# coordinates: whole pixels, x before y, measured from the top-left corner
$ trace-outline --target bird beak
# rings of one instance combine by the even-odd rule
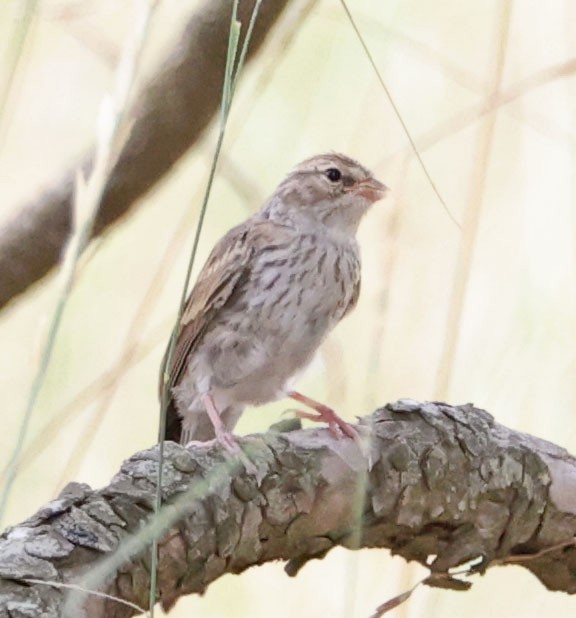
[[[354,188],[354,192],[358,195],[368,199],[372,202],[378,201],[384,198],[389,191],[389,188],[378,180],[371,178],[360,183]]]

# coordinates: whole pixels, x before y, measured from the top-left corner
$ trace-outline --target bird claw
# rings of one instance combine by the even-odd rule
[[[235,436],[231,432],[225,431],[217,431],[215,441],[231,454],[236,455],[242,452]]]
[[[333,436],[339,439],[345,436],[361,444],[361,438],[357,431],[352,426],[342,419],[329,407],[303,395],[294,391],[292,391],[287,394],[292,398],[312,408],[316,413],[307,412],[299,410],[293,410],[298,417],[307,419],[316,422],[324,422],[328,424],[328,427]]]
[[[246,469],[250,473],[256,473],[256,468],[243,452],[240,447],[235,436],[229,431],[228,431],[223,423],[212,396],[208,393],[202,395],[202,400],[215,432],[215,442],[223,447],[227,452],[241,461]]]
[[[316,414],[296,409],[292,409],[291,412],[293,412],[297,417],[315,422],[325,422],[328,424],[328,428],[330,432],[336,439],[340,439],[343,437],[343,433],[335,422],[325,419],[320,413]]]
[[[230,433],[221,434],[214,438],[205,441],[197,440],[192,440],[186,443],[185,448],[203,448],[210,449],[216,446],[222,446],[228,453],[236,455],[241,450],[236,440],[234,435]]]
[[[192,440],[186,444],[186,448],[203,448],[210,449],[216,446],[220,446],[232,457],[241,462],[248,473],[254,475],[257,473],[257,468],[250,460],[242,450],[238,442],[238,438],[230,432],[226,431],[218,431],[216,437],[206,441]]]

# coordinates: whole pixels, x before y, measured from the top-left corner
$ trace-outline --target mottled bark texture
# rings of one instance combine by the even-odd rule
[[[201,136],[220,105],[229,32],[232,0],[207,0],[182,31],[180,39],[174,43],[172,50],[143,88],[128,116],[134,120],[131,133],[109,178],[95,224],[94,234],[100,233],[130,209],[138,199],[157,183]],[[88,167],[93,155],[89,154],[86,158],[54,180],[51,187],[16,210],[16,214],[0,230],[0,308],[52,269],[58,261],[70,233],[74,180],[78,166]],[[262,2],[250,45],[248,60],[259,49],[289,0],[275,0]],[[238,16],[243,25],[240,46],[246,31],[255,0],[240,0]]]
[[[351,440],[335,440],[325,428],[281,433],[272,431],[242,442],[251,463],[249,471],[214,448],[188,449],[167,442],[163,494],[168,508],[160,543],[158,595],[165,607],[171,607],[181,595],[200,592],[221,575],[273,560],[289,560],[287,570],[293,575],[308,559],[321,558],[334,546],[383,548],[430,567],[429,584],[463,590],[468,583],[452,578],[447,570],[479,557],[478,572],[501,563],[518,563],[531,571],[548,589],[576,593],[576,549],[572,542],[576,529],[576,459],[557,446],[496,424],[489,414],[470,405],[458,406],[404,400],[384,407],[360,421],[360,432],[371,440],[362,450]],[[61,496],[28,520],[4,533],[0,546],[0,616],[61,616],[64,590],[24,581],[28,579],[73,583],[138,530],[151,515],[155,488],[157,447],[131,457],[108,486],[98,491],[73,483]],[[125,549],[124,562],[111,572],[102,590],[143,607],[147,607],[150,550]],[[92,596],[69,615],[114,618],[132,615],[135,610],[116,602]]]

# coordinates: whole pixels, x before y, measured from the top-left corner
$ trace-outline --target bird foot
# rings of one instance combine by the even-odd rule
[[[258,470],[245,454],[240,447],[236,436],[227,430],[223,422],[211,396],[207,394],[202,397],[208,415],[212,423],[215,434],[215,438],[209,441],[210,445],[217,444],[221,446],[232,456],[240,461],[244,466],[247,472],[254,475]]]
[[[227,451],[232,454],[237,454],[241,450],[238,444],[236,436],[229,432],[219,432],[219,434],[214,438],[207,440],[192,440],[186,443],[185,448],[205,448],[209,449],[215,446],[222,446]]]
[[[240,447],[237,436],[229,432],[224,432],[209,440],[204,441],[192,440],[186,444],[185,448],[204,448],[209,449],[218,446],[222,447],[231,457],[241,462],[248,473],[253,475],[257,473],[257,469]]]
[[[237,455],[242,452],[238,443],[237,438],[235,435],[228,431],[217,431],[215,441],[222,446],[231,454]]]
[[[331,433],[337,438],[341,438],[345,436],[356,441],[361,441],[360,436],[356,430],[349,424],[337,415],[334,410],[329,407],[299,393],[294,391],[287,392],[289,397],[306,405],[315,410],[316,414],[299,410],[293,410],[298,417],[307,419],[316,422],[326,422]]]

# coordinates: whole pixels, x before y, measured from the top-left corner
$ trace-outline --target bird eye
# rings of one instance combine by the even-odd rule
[[[330,168],[325,171],[325,173],[328,179],[332,182],[337,182],[341,179],[342,175],[340,171],[336,168]]]

